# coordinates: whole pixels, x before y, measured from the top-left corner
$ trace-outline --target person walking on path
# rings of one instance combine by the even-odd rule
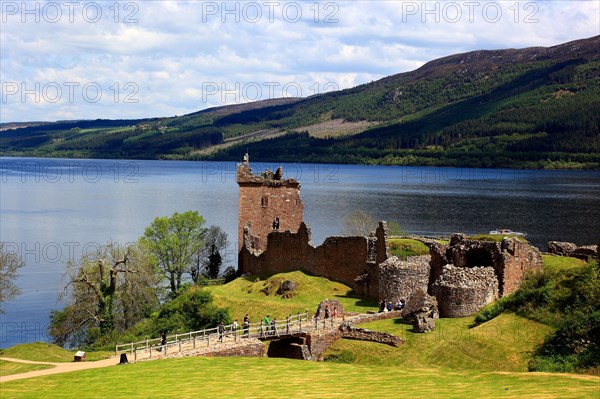
[[[237,338],[237,331],[239,326],[238,323],[237,319],[236,318],[231,326],[231,330],[233,333],[235,341]]]
[[[161,343],[160,341],[161,348],[160,346],[159,351],[161,351],[166,347],[167,341],[166,333],[167,332],[163,331],[161,333]]]
[[[224,335],[225,327],[224,329],[224,324],[221,320],[218,325],[219,338],[220,342],[223,342],[224,340]]]
[[[248,314],[246,314],[244,318],[243,325],[243,336],[247,338],[249,337],[249,330],[250,324]]]

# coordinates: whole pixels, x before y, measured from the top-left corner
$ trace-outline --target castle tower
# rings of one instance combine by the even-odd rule
[[[268,234],[273,231],[288,231],[297,232],[303,219],[303,205],[300,195],[300,183],[293,178],[283,179],[283,171],[280,166],[275,173],[267,169],[262,175],[253,175],[250,167],[248,153],[244,157],[244,164],[237,164],[237,182],[239,186],[238,233],[238,252],[242,249],[244,242],[244,230],[247,229],[251,247],[256,250],[262,251],[266,249]]]

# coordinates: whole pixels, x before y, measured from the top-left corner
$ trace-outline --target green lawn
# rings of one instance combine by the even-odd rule
[[[5,376],[13,374],[25,373],[30,371],[41,370],[54,367],[50,365],[25,364],[5,361],[0,359],[0,376]]]
[[[544,269],[548,271],[555,271],[582,267],[587,263],[583,260],[571,257],[558,256],[554,255],[544,254],[542,256]]]
[[[453,371],[436,368],[375,367],[362,365],[261,358],[184,358],[112,367],[3,383],[1,387],[2,396],[13,398],[42,398],[46,399],[70,397],[85,398],[196,398],[200,397],[241,398],[430,398],[592,398],[597,396],[600,381],[598,377],[559,374]]]

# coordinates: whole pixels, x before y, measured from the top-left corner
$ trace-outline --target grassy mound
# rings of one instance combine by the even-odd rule
[[[419,241],[414,239],[402,238],[393,238],[389,239],[388,238],[390,253],[403,260],[405,260],[408,256],[427,255],[429,254],[429,248],[423,243]]]
[[[67,350],[59,346],[52,344],[40,342],[31,343],[16,345],[7,349],[0,350],[0,357],[4,357],[25,360],[44,362],[52,362],[56,363],[61,362],[69,362],[73,361],[76,350]],[[112,355],[112,352],[86,352],[86,360],[90,361],[103,359]]]
[[[302,313],[308,310],[310,315],[315,312],[319,303],[326,298],[339,300],[347,311],[364,312],[378,308],[376,302],[354,296],[351,289],[346,285],[331,281],[325,278],[311,276],[299,271],[287,273],[280,273],[264,279],[254,276],[243,278],[239,278],[225,285],[208,287],[206,289],[211,292],[217,305],[229,308],[233,317],[241,321],[246,313],[253,322],[263,318],[267,314],[281,320],[291,314]],[[276,292],[281,283],[286,280],[292,280],[298,287],[293,291],[293,297],[285,299]]]

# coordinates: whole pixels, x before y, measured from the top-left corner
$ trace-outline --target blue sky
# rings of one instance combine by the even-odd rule
[[[1,0],[0,60],[1,84],[0,122],[110,118],[135,118],[181,115],[214,106],[285,96],[302,96],[351,87],[397,73],[413,70],[431,60],[447,55],[474,50],[549,46],[600,34],[600,2],[594,0],[562,1],[436,1],[214,1],[7,1]]]

